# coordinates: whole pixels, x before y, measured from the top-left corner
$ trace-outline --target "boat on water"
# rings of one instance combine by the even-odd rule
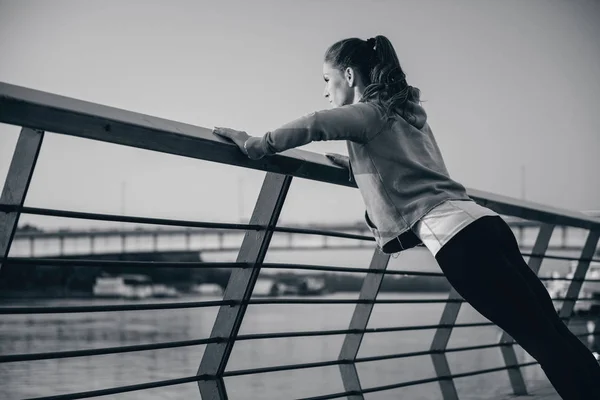
[[[257,297],[264,296],[298,296],[321,295],[328,293],[324,279],[313,277],[305,277],[295,278],[292,280],[283,281],[274,277],[264,276],[258,279],[256,283],[252,294]]]
[[[162,284],[153,284],[149,276],[138,274],[122,274],[114,276],[104,275],[97,277],[95,284],[93,288],[93,293],[95,297],[112,298],[141,299],[156,297],[176,297],[180,294],[174,289]]]
[[[170,298],[179,297],[179,293],[175,288],[162,284],[153,284],[152,287],[152,297],[161,298]]]
[[[223,294],[223,288],[220,286],[216,284],[208,284],[204,283],[202,284],[198,284],[193,286],[191,289],[192,292],[198,294],[202,295],[215,296],[222,296]]]

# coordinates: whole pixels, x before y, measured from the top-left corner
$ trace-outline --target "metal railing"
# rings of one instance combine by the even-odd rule
[[[91,349],[0,355],[0,363],[5,363],[112,354],[202,345],[206,348],[195,375],[146,383],[44,397],[39,399],[78,399],[197,382],[202,399],[228,399],[224,378],[338,365],[345,391],[303,399],[364,399],[364,394],[429,383],[438,382],[444,400],[458,400],[455,379],[507,370],[514,394],[527,394],[527,387],[521,369],[536,362],[519,363],[512,339],[505,334],[495,343],[449,348],[448,344],[453,328],[493,326],[490,322],[456,323],[463,299],[452,289],[446,299],[376,299],[385,276],[429,276],[444,279],[442,273],[386,270],[390,256],[375,249],[369,268],[352,268],[321,265],[300,265],[263,262],[274,232],[319,235],[373,242],[373,238],[366,235],[277,226],[278,219],[294,177],[352,187],[356,184],[348,180],[346,171],[331,164],[324,156],[296,149],[257,161],[249,160],[234,146],[216,137],[207,129],[72,99],[0,82],[0,122],[22,127],[0,199],[0,267],[5,264],[101,267],[145,266],[148,262],[25,258],[8,257],[20,215],[25,213],[59,217],[184,227],[244,231],[244,237],[235,262],[153,262],[151,266],[177,268],[226,268],[232,271],[222,300],[214,301],[108,305],[0,307],[0,314],[82,313],[217,307],[217,315],[209,338]],[[110,215],[25,207],[24,202],[45,132],[52,132],[259,170],[267,172],[249,224],[230,224]],[[537,273],[544,258],[578,261],[566,295],[561,301],[560,317],[567,323],[570,319],[591,261],[596,261],[595,255],[600,233],[600,220],[583,214],[469,189],[469,194],[475,201],[504,215],[526,219],[541,224],[533,250],[527,254],[530,268]],[[339,357],[335,360],[238,370],[226,370],[234,344],[241,341],[297,337],[317,337],[339,335],[344,337]],[[365,275],[358,299],[251,298],[260,270],[270,268],[353,273]],[[248,306],[268,304],[355,304],[348,329],[239,334],[240,328]],[[361,363],[429,355],[437,375],[399,383],[365,388],[361,384],[356,366]],[[445,306],[438,324],[379,328],[366,328],[375,304],[415,304],[419,303],[441,303]],[[365,333],[415,331],[435,331],[429,350],[365,357],[357,357]],[[452,374],[446,354],[499,347],[505,364],[499,367]],[[545,254],[555,226],[568,226],[588,230],[588,235],[579,257],[567,257]]]

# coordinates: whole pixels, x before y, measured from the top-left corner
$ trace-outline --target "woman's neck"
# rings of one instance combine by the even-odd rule
[[[364,91],[364,86],[360,85],[358,85],[354,87],[354,96],[352,104],[354,104],[359,103],[362,98]]]

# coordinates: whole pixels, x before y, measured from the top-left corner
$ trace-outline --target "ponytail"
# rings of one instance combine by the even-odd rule
[[[388,115],[393,112],[399,113],[405,118],[408,102],[420,102],[420,90],[407,84],[405,73],[402,69],[393,45],[385,36],[379,35],[366,41],[358,38],[352,38],[341,40],[330,47],[325,54],[325,61],[342,70],[348,67],[353,67],[361,77],[366,86],[361,102],[376,101],[382,105]]]
[[[375,100],[379,101],[384,107],[389,115],[390,111],[398,110],[404,111],[407,102],[420,102],[420,90],[409,85],[406,80],[406,76],[402,69],[398,57],[392,44],[385,36],[379,35],[366,41],[368,46],[372,45],[373,57],[371,61],[371,65],[369,79],[370,84],[366,87],[362,101]]]

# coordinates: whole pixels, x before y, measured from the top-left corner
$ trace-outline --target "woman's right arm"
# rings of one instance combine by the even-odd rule
[[[328,110],[318,111],[286,124],[275,130],[267,133],[261,137],[250,137],[246,142],[245,147],[250,158],[257,159],[316,141],[341,140],[348,140],[359,143],[366,143],[373,135],[379,131],[383,118],[381,112],[376,106],[366,103],[358,103]]]

